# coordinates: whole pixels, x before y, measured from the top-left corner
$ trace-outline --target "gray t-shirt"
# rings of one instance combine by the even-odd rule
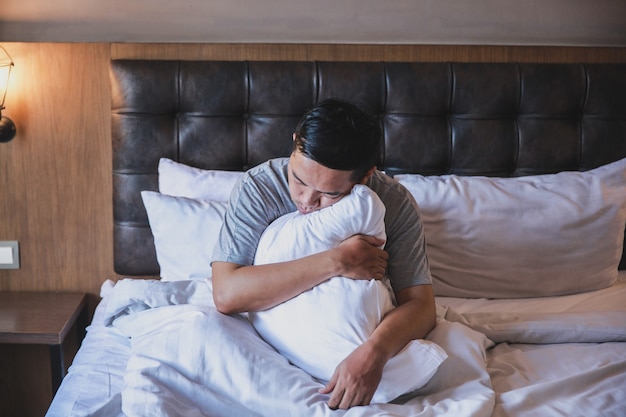
[[[268,225],[280,216],[295,211],[296,207],[290,197],[288,182],[288,157],[270,160],[249,170],[233,191],[223,225],[213,255],[213,261],[221,261],[244,265],[252,265],[260,236]],[[387,237],[385,248],[389,255],[387,274],[395,292],[414,285],[431,284],[432,281],[426,255],[424,234],[418,206],[411,194],[401,185],[383,173],[376,171],[367,185],[380,197],[386,207],[385,226]]]

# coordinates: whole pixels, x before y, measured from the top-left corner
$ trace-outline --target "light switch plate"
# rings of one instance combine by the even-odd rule
[[[20,269],[19,254],[19,245],[18,241],[0,241],[0,269]]]

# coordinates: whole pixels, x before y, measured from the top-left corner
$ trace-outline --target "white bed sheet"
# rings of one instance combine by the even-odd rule
[[[549,344],[527,344],[501,342],[487,352],[487,367],[496,396],[493,417],[605,416],[620,417],[626,416],[626,342]],[[467,316],[498,313],[506,315],[520,313],[575,317],[579,313],[591,313],[607,312],[620,314],[626,312],[626,271],[620,271],[618,282],[609,288],[586,293],[556,297],[504,300],[468,299],[437,297],[437,305],[451,308],[456,312]],[[626,332],[626,320],[614,324]]]
[[[614,342],[598,343],[537,344],[501,342],[486,351],[485,363],[490,379],[488,384],[479,385],[475,392],[480,399],[478,407],[470,415],[485,415],[485,405],[491,405],[493,417],[558,416],[625,416],[626,410],[626,343]],[[84,342],[45,417],[103,416],[112,417],[125,415],[121,412],[121,393],[124,387],[124,376],[131,349],[129,339],[120,333],[117,328],[104,326],[104,318],[112,283],[106,282],[102,289],[103,300],[98,306]],[[493,314],[508,315],[516,313],[533,314],[543,313],[554,314],[565,313],[567,320],[577,320],[578,314],[608,311],[618,315],[626,312],[626,272],[621,271],[619,282],[609,289],[568,296],[537,299],[502,300],[438,298],[439,312],[445,315],[448,311],[452,320],[457,313],[463,321],[470,316],[470,327]],[[452,409],[440,410],[432,406],[428,413],[424,412],[424,404],[411,400],[408,408],[404,406],[370,409],[371,413],[361,415],[401,415],[408,410],[415,411],[414,415],[450,414]],[[431,401],[440,400],[447,395],[455,395],[454,390],[443,390],[440,397],[426,396]],[[454,373],[456,364],[452,362],[442,369],[442,378],[447,372]],[[626,328],[625,324],[612,323],[613,329]],[[493,399],[486,398],[491,387],[495,393]],[[429,389],[438,388],[432,384]],[[441,379],[433,381],[441,384]]]

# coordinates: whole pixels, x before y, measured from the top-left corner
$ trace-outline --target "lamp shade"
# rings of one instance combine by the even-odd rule
[[[4,104],[10,76],[11,70],[14,64],[13,61],[6,50],[0,45],[0,142],[9,142],[16,136],[16,129],[15,125],[11,119],[7,117],[3,117],[1,113],[4,108]]]
[[[14,64],[11,58],[5,49],[0,45],[0,110],[4,108],[4,104],[8,87],[11,70]]]

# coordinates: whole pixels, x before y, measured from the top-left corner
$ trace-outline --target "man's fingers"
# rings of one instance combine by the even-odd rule
[[[329,394],[334,390],[336,385],[337,385],[337,379],[336,375],[333,374],[333,375],[328,382],[329,383],[324,386],[324,388],[320,388],[319,393],[322,394]]]
[[[369,405],[371,402],[373,398],[374,392],[370,392],[372,393],[366,394],[364,398],[360,404],[361,405]]]
[[[378,247],[384,245],[385,241],[384,239],[381,239],[375,236],[366,235],[362,235],[362,238],[368,243],[374,246]]]
[[[328,406],[332,409],[343,408],[346,406],[342,407],[342,406],[346,398],[345,395],[345,390],[334,390],[328,402]]]
[[[345,392],[344,391],[341,402],[338,407],[341,409],[348,409],[353,406],[356,405],[354,401],[354,397],[353,395],[349,395]]]

